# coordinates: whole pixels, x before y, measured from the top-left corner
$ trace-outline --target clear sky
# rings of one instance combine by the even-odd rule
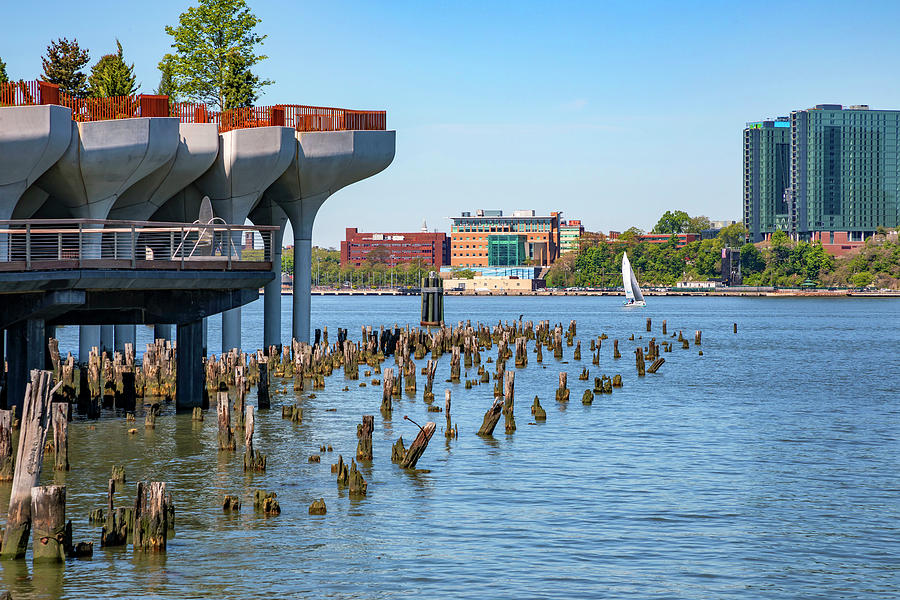
[[[315,225],[314,244],[336,247],[348,226],[370,231],[417,231],[425,218],[429,227],[449,231],[448,216],[479,208],[561,210],[567,218],[580,218],[589,230],[623,230],[633,225],[649,230],[663,211],[674,208],[716,219],[742,218],[741,132],[746,121],[781,115],[819,103],[868,104],[874,108],[900,108],[897,29],[900,2],[670,2],[492,2],[352,1],[302,2],[248,1],[262,21],[258,31],[268,35],[262,50],[271,57],[259,65],[258,74],[275,80],[258,104],[291,103],[388,111],[388,127],[397,130],[396,160],[385,172],[336,193],[321,209]],[[91,52],[91,63],[114,49],[118,36],[146,94],[158,84],[156,64],[171,44],[163,26],[176,23],[189,0],[157,0],[149,3],[81,2],[5,2],[0,52],[11,78],[35,79],[41,72],[40,58],[51,38],[74,37]]]

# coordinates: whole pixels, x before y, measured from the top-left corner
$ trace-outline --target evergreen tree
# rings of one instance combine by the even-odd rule
[[[0,83],[6,83],[9,81],[8,76],[6,70],[6,65],[4,61],[0,57]]]
[[[175,58],[170,54],[166,54],[158,64],[158,69],[160,73],[160,82],[154,94],[169,96],[170,102],[177,102],[177,88],[174,77],[174,70],[172,62]]]
[[[134,65],[127,65],[123,59],[123,51],[121,43],[116,39],[117,53],[104,55],[92,68],[88,81],[90,95],[94,97],[131,96],[137,92],[138,87],[134,73]]]
[[[255,91],[259,84],[259,78],[252,73],[239,53],[235,52],[229,55],[227,61],[227,71],[224,90],[225,109],[253,106],[258,97]]]
[[[221,111],[226,108],[226,90],[239,90],[231,93],[233,101],[243,101],[250,96],[255,97],[260,88],[273,82],[268,80],[261,80],[250,74],[250,69],[267,56],[256,54],[256,46],[263,43],[266,36],[256,34],[255,27],[261,21],[251,11],[244,0],[199,0],[198,5],[190,8],[179,16],[179,23],[177,27],[166,26],[165,30],[173,39],[172,46],[175,50],[171,63],[176,88],[180,94],[194,101],[217,105]],[[244,78],[240,85],[232,85],[229,89],[228,81],[232,72],[239,73],[230,77]],[[241,69],[232,69],[230,64],[241,64]],[[241,92],[248,85],[252,93]]]
[[[87,50],[82,50],[74,38],[71,42],[66,38],[60,38],[48,44],[46,57],[42,57],[43,71],[42,77],[45,81],[59,85],[60,91],[79,98],[87,96],[87,76],[80,70],[89,62],[89,54]]]

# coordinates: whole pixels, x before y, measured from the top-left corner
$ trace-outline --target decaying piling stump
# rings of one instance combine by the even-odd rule
[[[192,421],[204,421],[203,409],[200,407],[194,407],[192,413]]]
[[[570,392],[567,388],[567,372],[559,372],[559,384],[558,388],[556,392],[556,402],[568,402],[570,394]]]
[[[373,457],[372,446],[372,436],[374,429],[374,415],[364,415],[361,424],[357,426],[357,436],[359,440],[356,453],[357,460],[361,460],[371,461]]]
[[[496,399],[492,405],[485,414],[481,428],[478,431],[478,435],[488,436],[492,435],[502,413],[504,405],[503,399]]]
[[[546,420],[546,413],[545,409],[541,405],[538,396],[535,396],[533,404],[531,408],[531,412],[534,417],[536,421],[541,421]]]
[[[620,374],[615,374],[612,380],[612,386],[615,387],[622,387],[623,383],[622,382],[622,378]]]
[[[733,323],[733,333],[736,334],[738,333],[738,328],[737,323]]]
[[[218,392],[217,397],[218,437],[219,451],[235,450],[236,444],[231,427],[230,418],[230,410],[228,392]]]
[[[646,331],[649,332],[651,331],[651,318],[647,318],[646,323]]]
[[[445,437],[448,438],[458,438],[458,427],[452,426],[450,413],[451,405],[451,392],[449,389],[445,391],[445,414],[446,418]]]
[[[313,501],[310,506],[308,510],[308,514],[313,515],[323,515],[327,513],[327,508],[323,498],[318,499]]]
[[[636,364],[637,370],[639,376],[645,376],[645,360],[644,362],[643,348],[639,347],[635,349]]]
[[[397,464],[401,463],[405,457],[406,453],[406,449],[404,445],[403,439],[401,436],[392,446],[391,462]]]
[[[436,423],[428,421],[424,427],[419,426],[406,415],[404,419],[414,423],[420,429],[415,439],[406,452],[404,457],[400,464],[401,468],[406,468],[413,469],[424,452],[428,444],[436,429]]]
[[[279,515],[281,511],[280,506],[277,500],[277,494],[274,492],[267,492],[260,489],[254,490],[254,510],[268,516]]]
[[[159,403],[152,403],[147,409],[145,416],[145,428],[155,428],[157,418],[160,412],[160,407]]]
[[[651,373],[655,373],[664,363],[666,359],[659,357],[661,358],[657,358],[647,370],[647,372]]]
[[[65,562],[67,552],[71,553],[71,522],[67,528],[65,518],[66,486],[39,486],[31,489],[31,511],[34,531],[33,552],[33,562]]]
[[[39,483],[42,467],[45,439],[50,425],[51,413],[50,407],[52,395],[61,385],[51,388],[52,375],[50,371],[32,370],[31,380],[26,387],[20,430],[20,436],[7,516],[7,520],[0,552],[0,559],[19,559],[25,556],[32,524],[31,503],[31,490]]]
[[[358,469],[355,460],[351,460],[351,466],[348,475],[348,492],[350,497],[356,497],[365,496],[367,493],[367,483]]]
[[[503,410],[505,418],[505,431],[508,435],[516,430],[516,425],[514,415],[514,386],[515,372],[511,371],[505,373],[504,390],[504,406]]]
[[[663,320],[662,327],[662,333],[663,335],[667,335],[667,327],[666,320]]]
[[[0,481],[10,481],[13,479],[14,467],[14,459],[12,443],[12,410],[0,410]]]
[[[696,330],[698,331],[695,331],[695,338],[694,342],[695,346],[697,346],[701,345],[701,341],[702,333],[700,330]]]
[[[122,484],[126,484],[126,478],[125,467],[122,465],[113,465],[111,469],[111,478],[118,483]]]
[[[614,351],[613,358],[616,359],[622,358],[618,348],[618,339],[614,339]]]
[[[586,389],[583,394],[582,399],[582,404],[589,405],[593,402],[594,398],[594,394],[590,389]]]
[[[223,501],[223,512],[239,512],[241,508],[241,501],[239,497],[232,495],[225,495]]]
[[[101,547],[125,546],[127,542],[127,538],[132,526],[131,519],[133,514],[132,510],[123,508],[114,508],[113,499],[116,488],[116,479],[110,479],[108,485],[107,511],[101,534]]]
[[[156,552],[162,552],[166,550],[167,535],[169,527],[167,521],[168,513],[166,487],[166,483],[154,481],[147,486],[142,482],[137,482],[137,494],[135,502],[134,511],[133,546],[135,551]]]
[[[579,340],[576,344],[573,356],[574,361],[575,360],[581,360],[581,341]]]
[[[385,416],[389,416],[392,412],[392,400],[394,385],[394,373],[393,368],[388,368],[384,370],[383,385],[383,394],[381,408],[381,413]]]
[[[60,471],[68,471],[70,467],[68,459],[68,404],[60,402],[51,404],[52,412],[54,447],[54,469]]]
[[[433,387],[433,382],[437,365],[437,361],[429,359],[426,364],[425,371],[426,378],[424,395],[423,396],[423,401],[428,404],[434,400]]]
[[[265,471],[266,467],[267,459],[266,455],[261,454],[259,450],[254,451],[252,439],[255,425],[254,412],[254,407],[248,404],[245,408],[244,430],[245,436],[245,453],[243,459],[244,471]]]

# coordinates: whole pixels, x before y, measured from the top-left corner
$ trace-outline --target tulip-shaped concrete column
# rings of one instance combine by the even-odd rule
[[[317,211],[329,196],[343,187],[371,176],[383,170],[392,162],[395,151],[395,131],[343,131],[298,133],[298,149],[295,163],[272,187],[273,198],[284,210],[291,222],[294,235],[294,277],[292,334],[297,341],[308,342],[310,330],[311,244],[313,225]]]
[[[219,139],[217,124],[178,123],[179,139],[176,152],[170,160],[119,195],[109,212],[108,218],[119,220],[146,221],[167,201],[190,184],[208,170],[215,160],[218,150]],[[115,351],[123,351],[126,343],[135,343],[136,331],[135,325],[115,325]],[[166,326],[155,333],[159,333],[166,339],[172,339],[171,326]],[[105,347],[108,343],[101,332],[101,342]],[[127,247],[131,239],[124,239],[125,244],[120,247]],[[121,234],[126,238],[130,238],[129,234]]]
[[[49,105],[45,106],[10,107],[0,108],[0,221],[12,218],[16,206],[26,189],[30,186],[63,155],[70,143],[72,132],[71,111],[64,107]],[[0,234],[0,261],[8,260],[8,243],[6,234]]]
[[[257,128],[235,130],[219,135],[219,154],[212,166],[195,184],[211,199],[215,216],[220,217],[230,224],[243,225],[265,190],[284,173],[296,155],[296,143],[293,129],[284,127],[261,127]],[[222,321],[222,352],[241,347],[241,314],[239,308],[223,312]],[[233,237],[236,251],[240,252],[240,236]]]
[[[132,187],[170,162],[176,155],[179,143],[179,123],[177,118],[138,118],[72,124],[70,143],[62,157],[37,180],[36,185],[51,196],[41,209],[42,216],[53,218],[73,217],[78,218],[105,219],[118,199]],[[109,348],[114,347],[114,326],[106,326],[107,335],[101,341],[100,326],[81,326],[80,331],[79,360],[86,361],[91,346],[100,346],[103,340]],[[88,239],[83,251],[90,257],[101,258],[102,251],[99,234],[96,240]]]
[[[275,226],[279,228],[274,234],[270,247],[267,241],[266,246],[272,260],[272,268],[275,278],[264,287],[264,348],[274,345],[280,347],[282,343],[281,334],[281,298],[282,250],[284,227],[288,220],[287,216],[277,203],[273,201],[272,196],[267,192],[248,217],[256,225],[266,225]]]

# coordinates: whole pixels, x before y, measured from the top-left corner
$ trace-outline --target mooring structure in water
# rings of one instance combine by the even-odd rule
[[[422,279],[421,292],[421,319],[420,324],[423,326],[438,326],[442,324],[444,315],[443,306],[443,280],[432,270],[426,277]]]

